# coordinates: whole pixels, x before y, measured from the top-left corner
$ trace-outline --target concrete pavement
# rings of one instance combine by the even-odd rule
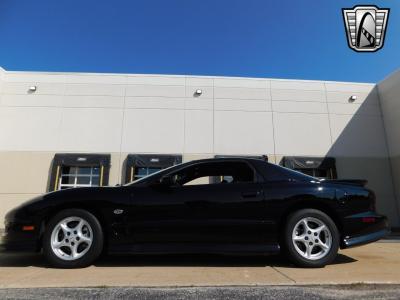
[[[333,264],[321,269],[305,269],[293,267],[286,259],[279,256],[253,257],[204,255],[198,256],[193,255],[167,256],[129,256],[101,258],[96,264],[87,268],[67,270],[48,268],[41,255],[5,254],[0,254],[0,288],[59,287],[133,286],[137,287],[206,286],[284,285],[333,284],[370,283],[400,284],[400,243],[380,242],[357,248],[341,251],[337,259]]]
[[[248,287],[244,286],[232,287],[213,287],[159,288],[127,287],[97,288],[49,288],[5,289],[0,289],[0,299],[38,299],[42,300],[71,299],[94,299],[98,300],[107,299],[181,299],[228,299],[232,300],[255,299],[272,299],[279,300],[296,299],[301,300],[306,299],[310,300],[329,299],[370,300],[368,299],[389,299],[398,300],[400,296],[400,286],[396,285],[335,285],[333,286],[256,286]]]

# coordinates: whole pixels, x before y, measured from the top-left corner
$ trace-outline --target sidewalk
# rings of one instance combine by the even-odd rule
[[[137,256],[107,257],[100,260],[93,266],[84,269],[68,270],[47,268],[42,257],[38,255],[4,254],[0,255],[0,288],[59,287],[135,286],[140,287],[207,286],[296,285],[346,284],[359,283],[383,283],[400,284],[400,242],[379,242],[357,248],[341,251],[337,259],[333,264],[321,269],[307,269],[295,268],[280,256],[258,257],[200,256],[187,255],[183,256]]]

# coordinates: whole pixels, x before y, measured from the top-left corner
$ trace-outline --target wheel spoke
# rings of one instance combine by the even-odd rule
[[[79,255],[78,250],[78,246],[79,244],[77,243],[75,244],[73,244],[75,245],[70,247],[71,249],[71,255],[74,259],[75,258]]]
[[[310,258],[312,253],[313,247],[314,249],[314,245],[312,245],[306,244],[306,254],[307,258]]]
[[[70,229],[67,225],[67,223],[62,223],[61,222],[60,227],[66,237],[67,233],[71,230]]]
[[[323,224],[322,225],[315,229],[313,230],[319,234],[323,231],[326,230],[327,227]]]
[[[305,231],[309,231],[310,230],[310,226],[309,228],[308,223],[306,219],[303,219],[301,222],[302,226],[303,224],[304,230]]]
[[[320,241],[319,245],[321,248],[322,249],[325,251],[329,250],[330,247],[325,243],[321,242]]]
[[[83,242],[84,242],[90,245],[92,241],[92,239],[83,235],[79,235],[80,241]]]
[[[293,240],[300,242],[305,242],[305,236],[304,234],[299,236],[297,235],[296,234],[293,238]]]
[[[63,240],[61,241],[59,241],[53,242],[53,246],[58,249],[60,249],[62,247],[69,247],[69,245]]]
[[[81,219],[78,224],[73,228],[78,231],[78,233],[82,231],[83,226],[85,225],[85,221],[82,219]]]

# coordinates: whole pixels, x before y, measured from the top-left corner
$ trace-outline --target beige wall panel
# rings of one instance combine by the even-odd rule
[[[3,87],[2,94],[25,95],[33,94],[36,95],[57,95],[65,93],[65,84],[61,83],[55,83],[33,82],[22,83],[10,82],[3,82]],[[29,89],[32,86],[36,86],[36,92],[30,92]]]
[[[272,118],[272,114],[269,112],[251,112],[229,111],[216,111],[214,119],[214,152],[221,154],[232,154],[237,155],[241,154],[258,155],[261,153],[274,153],[273,141]]]
[[[255,79],[235,78],[231,78],[215,77],[214,80],[214,86],[217,87],[233,87],[254,88],[269,88],[270,86],[270,82],[269,80],[259,79]]]
[[[313,113],[327,113],[327,104],[323,102],[313,102],[285,101],[272,101],[272,108],[274,112],[292,112]]]
[[[0,150],[21,151],[41,151],[45,149],[57,150],[60,133],[59,126],[61,118],[61,110],[58,108],[34,107],[0,107]]]
[[[270,95],[269,90],[268,90],[264,88],[251,88],[233,87],[229,88],[225,87],[215,87],[214,90],[214,97],[216,98],[231,99],[244,99],[263,100],[270,99]]]
[[[329,155],[334,156],[369,157],[387,157],[387,152],[385,134],[383,127],[382,119],[378,116],[359,115],[359,114],[353,116],[349,115],[334,115],[330,115],[333,144],[329,152]]]
[[[381,113],[379,105],[368,105],[364,104],[346,103],[348,104],[340,103],[328,103],[329,112],[332,114],[352,114],[350,115],[358,114],[362,115],[379,116],[381,115]]]
[[[173,86],[151,85],[127,85],[126,88],[126,96],[151,96],[168,97],[172,97],[172,98],[176,97],[180,98],[185,97],[185,87],[183,86]]]
[[[395,189],[398,215],[400,215],[400,138],[400,103],[399,99],[400,93],[400,71],[397,71],[386,78],[378,84],[378,91],[381,104],[383,118],[386,135],[392,170],[392,178]]]
[[[203,159],[212,158],[215,156],[211,154],[192,154],[188,153],[187,155],[186,152],[183,156],[182,160],[183,164],[184,162],[188,162],[190,161]]]
[[[94,84],[96,83],[84,84],[79,83],[75,84],[66,84],[65,95],[89,95],[94,96],[98,95],[107,96],[124,96],[125,90],[125,85],[109,84]]]
[[[307,101],[326,102],[325,95],[324,91],[316,90],[286,90],[272,89],[271,92],[273,101],[285,100],[298,101]]]
[[[225,110],[246,111],[271,111],[271,102],[266,100],[247,100],[227,99],[215,99],[214,109],[218,111],[219,110]]]
[[[110,165],[111,165],[110,169],[109,178],[109,184],[110,186],[114,186],[117,184],[121,184],[122,170],[122,168],[123,160],[126,159],[126,155],[118,153],[111,153],[111,160]]]
[[[400,156],[400,129],[399,131],[400,123],[400,110],[396,109],[391,112],[386,114],[384,118],[385,122],[386,139],[387,139],[390,157]],[[399,179],[399,184],[400,182],[400,177]]]
[[[30,106],[43,107],[59,107],[62,103],[63,96],[59,95],[41,95],[37,94],[19,95],[11,95],[7,94],[2,96],[1,105],[6,106],[25,106],[32,107]]]
[[[124,102],[124,97],[110,96],[90,96],[92,95],[87,96],[83,95],[77,96],[73,96],[62,96],[62,106],[69,108],[123,108]]]
[[[214,103],[213,99],[203,98],[185,98],[185,109],[191,110],[189,109],[208,110],[213,110],[213,107]]]
[[[66,78],[65,74],[50,73],[34,72],[6,72],[4,78],[4,80],[8,82],[21,83],[35,83],[33,82],[40,83],[40,82],[47,83],[65,83]]]
[[[184,109],[184,98],[176,98],[156,97],[125,97],[125,108],[150,109],[154,108],[159,109]]]
[[[309,81],[285,80],[271,80],[271,89],[281,89],[288,90],[286,89],[302,90],[319,90],[323,91],[325,89],[324,82],[313,81]]]
[[[191,97],[194,99],[211,98],[211,100],[214,96],[214,91],[213,87],[203,86],[186,86],[185,94],[187,98]],[[199,88],[202,92],[203,93],[199,96],[195,94],[196,90],[198,90]]]
[[[184,144],[184,110],[178,110],[139,109],[135,110],[127,110],[125,113],[125,119],[122,146],[122,151],[126,152],[141,153],[139,152],[148,153],[182,153]]]
[[[64,108],[60,129],[58,133],[59,137],[59,151],[110,152],[116,152],[120,151],[122,119],[123,113],[121,109],[84,108]]]
[[[378,105],[379,103],[377,93],[374,89],[369,93],[351,92],[343,92],[333,91],[327,92],[327,101],[337,103],[348,104],[351,96],[355,96],[358,98],[352,103],[357,104],[373,104]]]
[[[286,155],[311,155],[322,156],[327,153],[331,145],[328,114],[315,114],[293,113],[274,113],[275,143],[277,154]]]
[[[43,193],[47,191],[49,177],[52,161],[54,157],[54,153],[46,152],[27,152],[14,151],[10,152],[0,152],[0,164],[1,168],[0,173],[0,182],[2,183],[0,189],[0,194],[7,193]]]
[[[268,155],[268,161],[271,163],[279,165],[279,164],[281,161],[283,157],[283,155]]]
[[[213,111],[191,110],[186,110],[185,113],[185,134],[184,141],[185,139],[184,153],[213,153]]]
[[[65,80],[67,84],[107,84],[105,85],[112,84],[125,84],[126,82],[126,75],[122,74],[110,75],[112,74],[85,74],[81,73],[83,74],[68,74],[65,76]]]
[[[186,77],[186,85],[189,86],[196,86],[213,87],[214,85],[214,79],[211,77]]]
[[[176,86],[180,86],[185,85],[185,77],[183,76],[145,76],[141,75],[133,76],[128,75],[126,79],[127,79],[127,84],[130,85],[159,85]]]
[[[354,83],[348,83],[330,82],[326,82],[325,84],[327,92],[333,91],[350,92],[369,93],[374,88],[375,84],[371,84],[361,83],[360,84]]]

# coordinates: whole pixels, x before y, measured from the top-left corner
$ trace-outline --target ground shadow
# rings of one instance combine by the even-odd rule
[[[198,255],[186,254],[184,255],[122,255],[114,256],[104,255],[95,262],[94,266],[99,267],[174,267],[242,267],[274,267],[297,268],[292,264],[283,255],[255,256],[244,256],[200,254]],[[44,258],[41,254],[0,254],[0,267],[27,267],[31,266],[36,267],[45,268],[49,267]],[[336,265],[356,262],[357,260],[346,255],[339,254],[332,264]]]

